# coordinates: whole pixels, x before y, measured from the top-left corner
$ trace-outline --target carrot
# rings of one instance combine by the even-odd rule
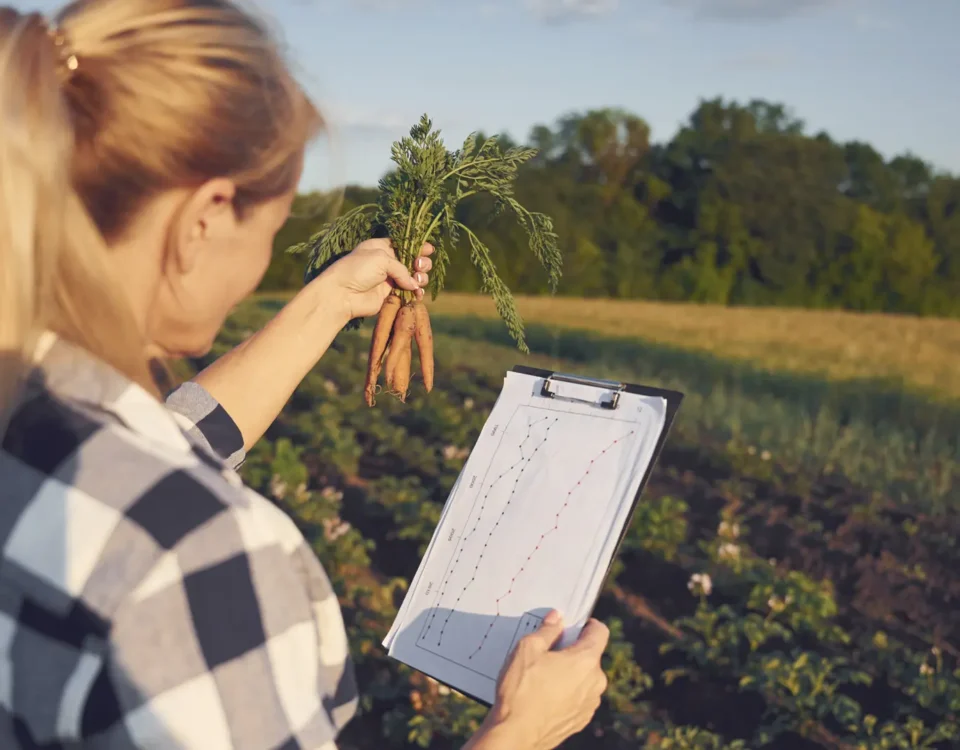
[[[417,301],[414,305],[415,323],[415,338],[419,352],[421,368],[425,388],[428,393],[432,390],[434,379],[434,368],[433,337],[431,323],[426,305],[421,301]]]
[[[367,376],[365,387],[365,399],[367,404],[372,407],[375,403],[374,396],[378,379],[386,350],[397,315],[401,305],[401,299],[396,295],[391,293],[383,303],[372,335],[369,356]]]
[[[403,304],[397,314],[394,324],[389,349],[384,366],[387,388],[395,393],[395,379],[398,366],[402,359],[406,350],[408,358],[411,348],[415,322],[413,310],[411,304]],[[409,364],[406,369],[409,371]]]
[[[412,339],[403,347],[393,375],[394,379],[393,386],[393,394],[399,398],[402,402],[406,401],[409,389],[412,355]]]

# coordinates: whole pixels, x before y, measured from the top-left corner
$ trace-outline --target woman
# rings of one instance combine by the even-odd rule
[[[3,430],[0,471],[0,747],[251,749],[331,747],[358,703],[342,620],[327,577],[291,520],[243,485],[235,469],[348,319],[375,314],[393,284],[422,294],[433,248],[425,247],[414,279],[382,239],[365,242],[302,290],[266,328],[164,400],[151,376],[150,359],[206,353],[230,309],[256,287],[270,260],[272,240],[289,213],[307,142],[322,129],[321,117],[292,78],[264,27],[228,0],[79,0],[62,11],[52,27],[40,15],[0,9],[0,417]],[[551,650],[562,629],[558,614],[522,642],[500,680],[496,703],[469,748],[550,749],[588,724],[606,684],[599,664],[608,631],[592,621],[572,648]]]

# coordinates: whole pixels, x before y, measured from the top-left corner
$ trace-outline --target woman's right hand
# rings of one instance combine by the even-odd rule
[[[467,747],[473,750],[484,750],[503,747],[513,750],[550,750],[586,727],[599,707],[601,697],[607,686],[607,679],[599,662],[609,640],[609,629],[598,621],[591,619],[583,629],[578,640],[567,648],[551,651],[563,631],[563,623],[558,613],[553,612],[545,618],[541,628],[522,639],[505,666],[498,684],[496,701],[479,733]]]

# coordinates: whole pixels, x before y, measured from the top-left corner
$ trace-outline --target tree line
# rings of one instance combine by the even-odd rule
[[[565,257],[559,295],[703,302],[733,305],[775,305],[948,316],[960,315],[960,179],[908,154],[887,160],[866,142],[837,142],[824,132],[813,134],[784,105],[758,100],[744,104],[716,99],[701,102],[670,142],[652,143],[648,124],[636,114],[612,108],[562,116],[554,126],[534,126],[527,140],[540,154],[521,170],[516,195],[526,207],[551,215]],[[515,293],[546,293],[548,280],[534,257],[525,250],[525,233],[507,216],[483,219],[488,210],[478,200],[461,205],[462,218],[490,247],[500,275]],[[308,237],[322,222],[309,214],[326,196],[299,195],[291,218],[277,237],[274,259],[261,287],[266,290],[296,288],[302,284],[302,259],[284,255],[285,248]],[[454,254],[444,288],[477,291],[481,281],[470,262],[457,262]],[[344,193],[344,208],[372,200],[376,188],[351,185]],[[516,145],[509,137],[500,137],[505,146]]]

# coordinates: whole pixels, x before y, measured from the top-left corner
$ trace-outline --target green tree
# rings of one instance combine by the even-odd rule
[[[700,102],[677,133],[667,142],[651,143],[649,125],[639,116],[615,107],[568,113],[552,125],[536,124],[526,139],[540,153],[519,172],[515,191],[522,204],[552,217],[566,263],[559,294],[699,301],[738,305],[787,305],[947,315],[960,315],[960,177],[936,173],[930,165],[909,153],[888,160],[865,141],[835,142],[827,133],[807,134],[804,122],[783,104],[756,99],[743,104],[718,98]],[[540,294],[549,290],[545,273],[527,251],[525,233],[504,217],[489,218],[490,199],[476,197],[458,206],[458,218],[476,229],[503,281],[517,293]],[[317,230],[337,195],[313,194],[298,197],[293,215],[277,238],[273,261],[261,289],[296,288],[302,279],[301,260],[285,255],[284,249]],[[477,291],[481,282],[471,263],[453,263],[446,281],[447,289]],[[374,199],[375,189],[352,186],[343,193],[343,210]],[[500,143],[514,145],[508,135]]]

